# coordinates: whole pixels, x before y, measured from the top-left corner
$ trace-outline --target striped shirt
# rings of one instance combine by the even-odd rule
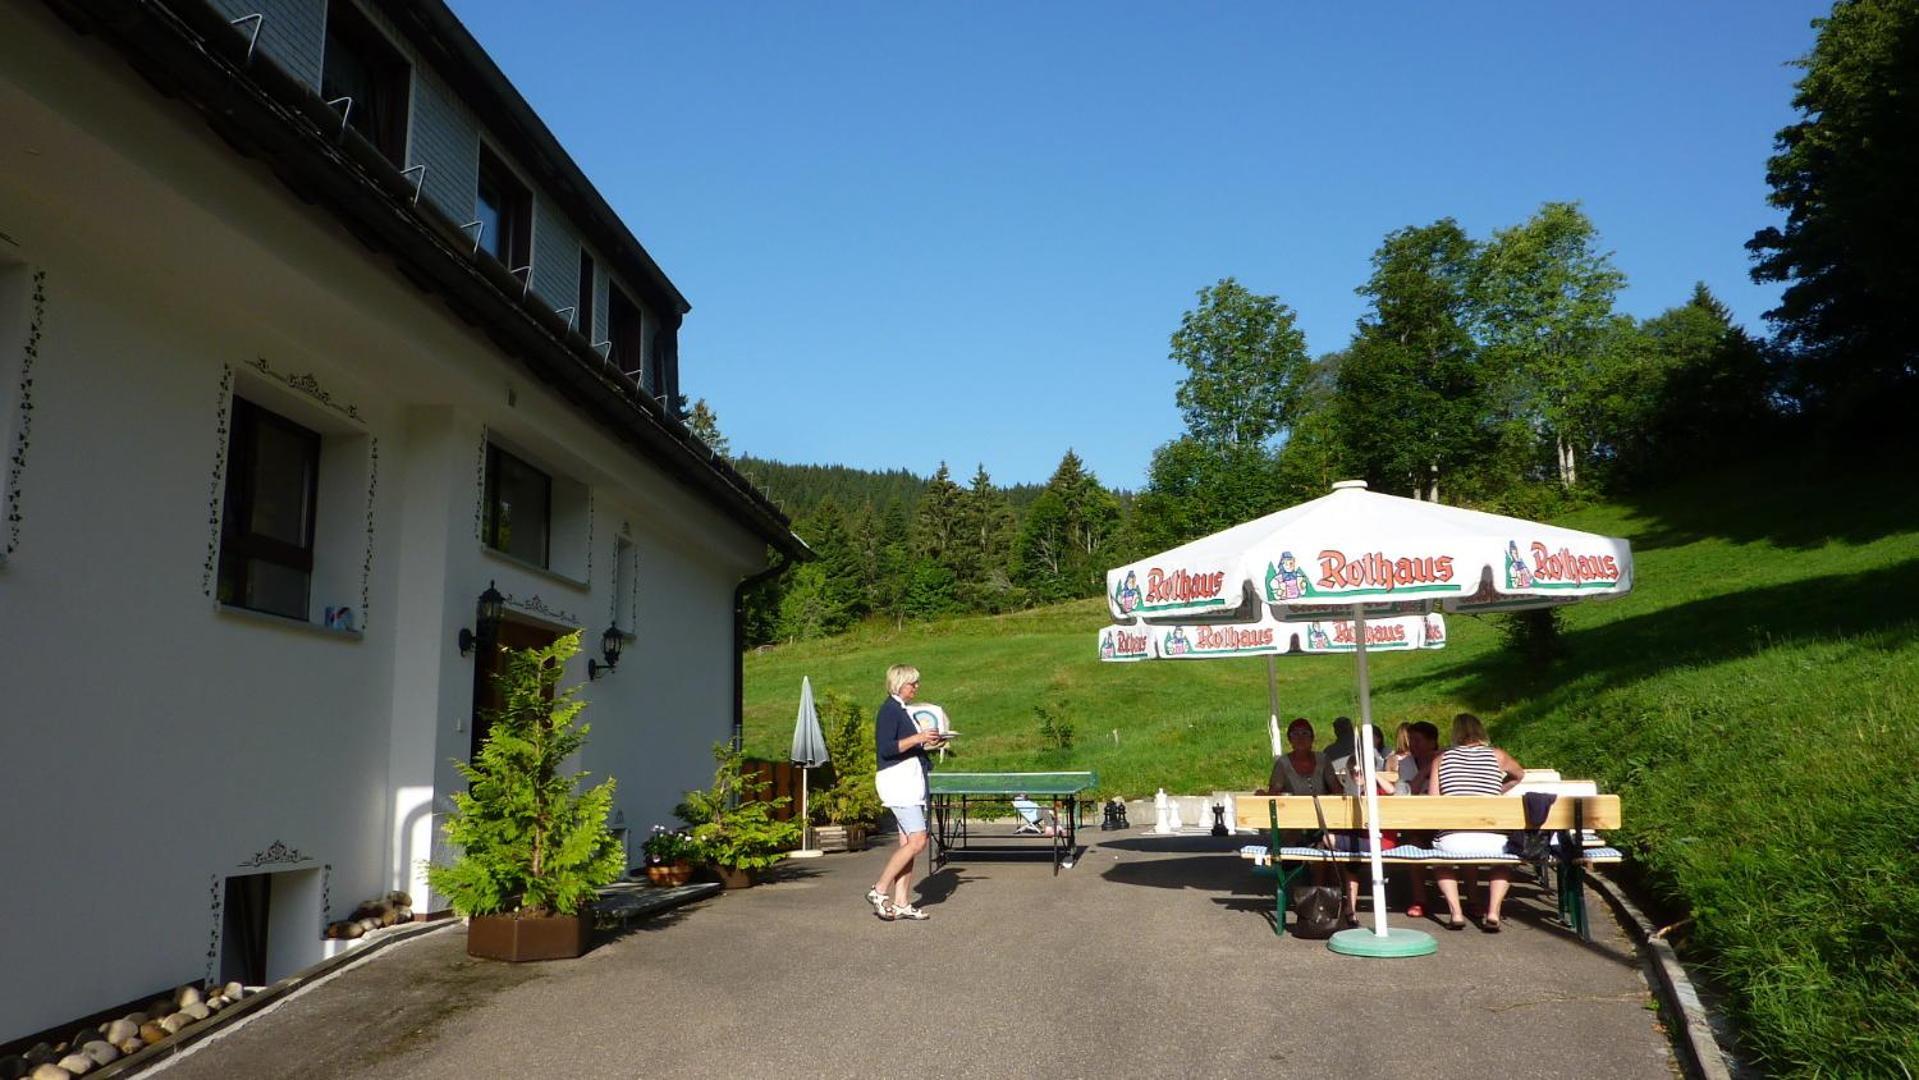
[[[1503,795],[1505,774],[1492,747],[1482,744],[1453,746],[1442,753],[1438,762],[1440,794],[1445,795]]]

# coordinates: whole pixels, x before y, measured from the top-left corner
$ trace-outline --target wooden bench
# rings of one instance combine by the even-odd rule
[[[1319,797],[1317,811],[1312,796],[1241,796],[1236,799],[1236,823],[1240,828],[1269,830],[1269,845],[1243,847],[1239,855],[1275,878],[1275,933],[1283,934],[1288,890],[1312,863],[1336,864],[1364,872],[1371,862],[1370,854],[1339,852],[1282,844],[1283,831],[1319,832],[1322,812],[1327,829],[1364,831],[1367,827],[1366,800],[1354,797]],[[1555,842],[1556,856],[1541,864],[1529,864],[1514,854],[1459,856],[1405,844],[1380,853],[1384,866],[1534,866],[1542,874],[1542,884],[1555,890],[1561,919],[1584,940],[1591,941],[1583,888],[1585,866],[1620,862],[1620,851],[1575,840],[1576,850]],[[1523,798],[1507,796],[1388,796],[1378,799],[1380,828],[1399,831],[1467,831],[1522,832],[1525,828]],[[1542,831],[1580,838],[1590,829],[1617,828],[1620,824],[1620,801],[1617,795],[1559,794],[1541,826]]]

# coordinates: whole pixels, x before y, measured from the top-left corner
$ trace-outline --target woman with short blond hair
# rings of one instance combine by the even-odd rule
[[[882,803],[893,813],[899,829],[899,846],[884,867],[877,883],[865,896],[879,918],[887,922],[902,919],[921,921],[929,917],[909,902],[911,867],[927,841],[926,804],[931,763],[925,749],[940,747],[941,734],[937,729],[921,732],[905,708],[916,697],[920,676],[917,667],[895,664],[886,671],[888,696],[876,712],[875,731],[877,764],[876,787]]]

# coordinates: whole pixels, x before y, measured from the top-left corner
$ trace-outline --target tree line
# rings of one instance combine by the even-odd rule
[[[1755,281],[1787,283],[1767,340],[1747,333],[1703,283],[1656,316],[1640,320],[1615,308],[1626,280],[1579,203],[1547,202],[1524,220],[1475,238],[1451,217],[1390,231],[1379,243],[1359,292],[1367,306],[1343,348],[1313,357],[1291,307],[1228,276],[1202,289],[1169,338],[1169,357],[1184,370],[1175,395],[1185,430],[1153,453],[1145,486],[1134,494],[1106,488],[1069,449],[1046,484],[1004,490],[981,465],[963,486],[943,463],[931,478],[738,458],[736,465],[779,498],[818,557],[764,584],[749,604],[748,639],[756,643],[831,635],[864,618],[918,619],[965,612],[998,612],[1101,593],[1105,568],[1324,494],[1337,479],[1362,478],[1376,491],[1530,516],[1549,515],[1578,500],[1658,483],[1784,444],[1885,446],[1910,438],[1919,382],[1919,220],[1912,203],[1919,129],[1919,0],[1841,0],[1824,20],[1793,99],[1803,118],[1780,132],[1766,174],[1785,225],[1759,230],[1749,244]],[[715,416],[702,401],[690,421],[724,452]]]

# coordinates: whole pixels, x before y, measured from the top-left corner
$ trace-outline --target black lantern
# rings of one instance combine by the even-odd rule
[[[461,656],[469,656],[478,640],[490,640],[504,616],[505,598],[497,589],[495,582],[489,581],[489,587],[478,598],[476,617],[478,633],[462,628],[459,632],[457,640]]]
[[[616,667],[625,641],[625,634],[614,624],[602,634],[602,654],[604,658],[604,664],[589,659],[588,666],[589,679],[594,680],[605,674],[611,673]]]

